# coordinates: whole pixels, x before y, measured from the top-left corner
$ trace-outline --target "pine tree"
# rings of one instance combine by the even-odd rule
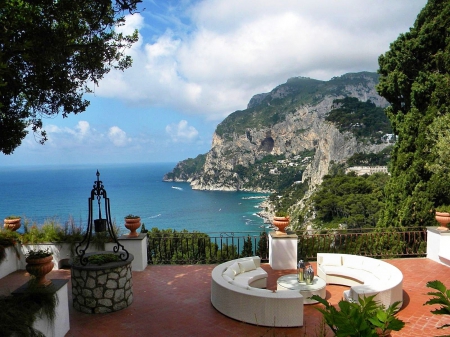
[[[398,137],[392,153],[390,170],[391,178],[385,188],[386,200],[385,207],[378,225],[383,227],[392,226],[425,226],[433,223],[433,208],[441,204],[450,204],[450,181],[441,179],[442,175],[431,170],[429,165],[438,160],[438,154],[433,149],[437,140],[432,135],[433,122],[450,111],[450,42],[448,30],[450,26],[450,2],[442,0],[430,0],[418,16],[416,22],[409,32],[400,35],[396,41],[391,44],[389,51],[379,57],[380,82],[377,88],[378,92],[390,102],[391,106],[386,111],[394,132]]]

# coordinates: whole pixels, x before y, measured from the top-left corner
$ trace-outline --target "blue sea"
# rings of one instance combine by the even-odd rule
[[[263,220],[256,215],[259,205],[267,195],[241,192],[205,191],[192,190],[189,183],[162,182],[163,175],[173,169],[176,163],[88,166],[5,167],[0,169],[0,219],[13,214],[27,218],[30,223],[43,224],[46,219],[55,219],[63,225],[71,216],[77,225],[86,226],[88,215],[88,202],[98,171],[110,201],[111,217],[125,233],[123,218],[129,214],[139,215],[146,228],[152,228],[197,231],[208,233],[221,232],[260,232],[265,230]],[[98,204],[94,201],[94,219],[98,213]],[[102,214],[104,219],[104,208]]]

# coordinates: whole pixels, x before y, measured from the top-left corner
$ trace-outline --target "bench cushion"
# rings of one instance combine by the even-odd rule
[[[328,275],[337,275],[352,278],[362,282],[364,277],[360,270],[355,269],[351,268],[334,266],[321,266],[321,269]]]
[[[253,260],[254,259],[250,259],[250,260],[243,261],[239,261],[238,264],[240,269],[240,273],[243,273],[257,269],[256,268],[256,266]]]
[[[235,276],[241,273],[241,271],[238,263],[234,262],[236,263],[233,263],[230,267],[229,265],[228,269],[232,269],[235,273]]]
[[[222,275],[225,277],[231,278],[233,280],[236,274],[234,270],[228,267],[223,273]]]
[[[340,254],[322,254],[319,258],[320,260],[318,261],[320,265],[329,266],[341,266],[342,264],[342,259]]]
[[[357,269],[362,269],[362,266],[364,262],[365,257],[361,256],[351,255],[344,255],[342,259],[343,259],[343,264],[341,264],[345,267]]]

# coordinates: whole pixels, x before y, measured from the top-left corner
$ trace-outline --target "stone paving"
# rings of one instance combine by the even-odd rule
[[[304,326],[299,328],[275,328],[255,326],[231,319],[217,312],[210,302],[210,274],[215,265],[162,265],[158,266],[148,266],[143,272],[133,272],[133,286],[134,300],[130,306],[122,310],[107,314],[84,314],[73,309],[71,294],[69,290],[70,330],[67,337],[97,336],[255,336],[320,336],[320,331],[324,328],[320,313],[316,309],[320,304],[306,305],[304,311]],[[407,323],[405,328],[399,332],[392,332],[392,337],[439,336],[450,335],[450,328],[438,331],[437,327],[446,324],[450,324],[450,316],[437,316],[430,313],[433,307],[422,305],[430,298],[426,293],[431,290],[426,287],[426,282],[437,279],[450,288],[450,268],[425,258],[412,258],[385,260],[399,268],[403,274],[404,304],[398,316]],[[29,279],[26,271],[17,271],[0,280],[0,294],[6,294],[14,290]],[[327,301],[336,305],[342,297],[344,286],[327,285]],[[273,271],[267,263],[261,266],[269,272],[268,287],[276,290],[276,281],[279,276],[295,272],[293,270]],[[71,279],[70,271],[61,270],[51,272],[50,278],[60,278]],[[315,263],[310,264],[316,269]],[[329,331],[328,336],[333,336]]]

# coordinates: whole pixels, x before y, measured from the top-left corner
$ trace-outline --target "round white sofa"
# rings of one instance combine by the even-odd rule
[[[317,253],[317,273],[319,277],[325,280],[327,284],[335,284],[348,286],[351,288],[343,292],[344,299],[348,301],[358,301],[358,297],[376,295],[374,299],[385,306],[386,308],[395,302],[399,301],[401,306],[403,302],[403,291],[402,287],[403,279],[403,274],[398,268],[384,261],[368,257],[348,254]]]
[[[243,258],[229,261],[221,264],[215,267],[212,272],[211,289],[211,303],[221,313],[231,318],[248,323],[262,326],[285,327],[303,326],[303,297],[299,292],[287,290],[273,291],[265,289],[267,280],[267,274],[260,266],[260,257],[256,257]]]

